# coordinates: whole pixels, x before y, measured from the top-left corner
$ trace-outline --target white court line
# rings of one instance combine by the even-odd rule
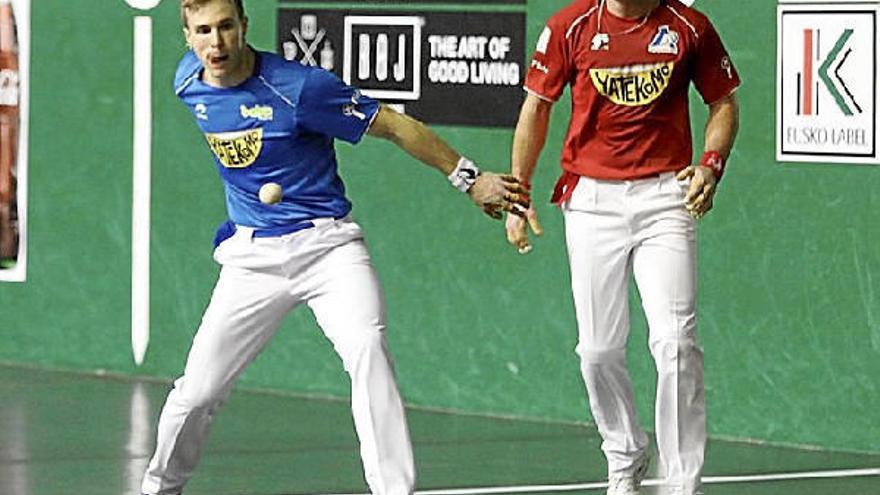
[[[880,476],[880,468],[816,471],[730,476],[711,476],[703,478],[703,484],[715,484],[793,480],[846,478],[857,477]],[[581,490],[592,490],[606,488],[608,482],[594,482],[590,483],[553,485],[539,485],[469,488],[423,490],[416,491],[415,495],[478,495],[553,492],[565,492]],[[657,486],[661,484],[661,479],[649,479],[642,482],[643,486]],[[314,494],[312,495],[367,495],[369,494]]]

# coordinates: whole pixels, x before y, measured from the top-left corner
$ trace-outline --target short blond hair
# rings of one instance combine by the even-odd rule
[[[217,0],[181,0],[181,20],[183,27],[187,27],[187,11],[197,10],[206,4],[210,3]],[[221,1],[225,1],[232,4],[236,8],[240,21],[245,19],[243,0],[220,0]]]

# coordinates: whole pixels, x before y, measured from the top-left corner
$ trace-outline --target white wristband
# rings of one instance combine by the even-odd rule
[[[476,181],[478,176],[480,175],[480,171],[473,162],[463,157],[461,157],[454,171],[448,175],[448,179],[452,186],[462,192],[467,192],[473,185]]]

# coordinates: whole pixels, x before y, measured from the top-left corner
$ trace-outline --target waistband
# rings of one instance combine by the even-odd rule
[[[331,223],[339,219],[332,217],[327,218],[318,218],[281,226],[266,228],[256,228],[237,225],[233,222],[228,220],[223,223],[217,228],[213,244],[215,249],[221,243],[234,235],[236,231],[250,231],[249,236],[253,238],[264,238],[279,237],[322,225]]]
[[[308,220],[288,225],[268,228],[253,229],[252,237],[257,238],[279,237],[317,226],[312,220]]]
[[[551,203],[561,207],[562,204],[569,199],[582,176],[564,169],[562,174],[556,182],[551,198]],[[654,179],[665,179],[677,175],[677,171],[668,171],[664,172],[658,172],[632,179],[593,179],[600,181],[606,180],[613,182],[630,182]]]

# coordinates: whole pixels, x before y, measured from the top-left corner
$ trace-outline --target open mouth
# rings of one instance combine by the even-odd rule
[[[209,63],[212,65],[216,66],[224,64],[229,58],[229,55],[214,55],[209,57]]]

